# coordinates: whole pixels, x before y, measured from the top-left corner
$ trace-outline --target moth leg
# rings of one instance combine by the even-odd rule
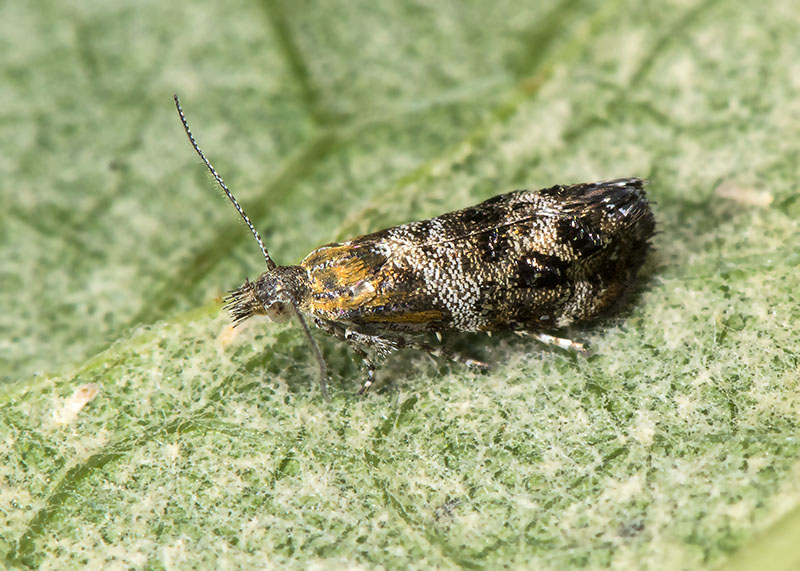
[[[444,347],[439,347],[411,338],[404,337],[396,339],[398,348],[404,348],[417,349],[425,352],[435,357],[443,358],[460,363],[471,369],[485,371],[490,368],[488,363],[468,357]]]
[[[358,395],[363,395],[376,382],[376,366],[365,347],[372,349],[381,359],[398,348],[394,340],[389,339],[379,336],[375,336],[359,333],[338,324],[318,319],[315,319],[315,325],[334,336],[345,341],[356,354],[362,359],[367,373],[367,378],[358,391]]]
[[[530,336],[547,345],[552,345],[564,349],[586,354],[589,352],[582,343],[574,341],[570,339],[557,337],[543,333],[535,333],[523,331],[517,332],[517,334],[521,336]]]
[[[346,340],[353,351],[360,356],[366,368],[367,374],[367,378],[359,389],[357,394],[361,395],[365,394],[372,384],[374,384],[376,380],[376,366],[366,351],[357,342],[345,337]]]
[[[314,322],[315,326],[322,330],[326,333],[333,336],[343,340],[345,339],[344,334],[345,328],[339,325],[332,322],[323,320],[315,317]]]
[[[355,352],[360,355],[367,369],[367,379],[358,391],[359,396],[365,394],[370,387],[375,381],[375,367],[374,363],[365,349],[367,347],[374,351],[379,358],[383,358],[394,351],[398,348],[397,340],[377,335],[369,335],[346,329],[344,334],[344,338]]]

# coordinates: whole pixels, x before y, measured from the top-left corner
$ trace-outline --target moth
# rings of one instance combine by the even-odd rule
[[[656,224],[641,179],[634,178],[552,187],[535,191],[521,190],[499,195],[474,206],[316,248],[297,265],[279,266],[272,260],[256,228],[195,141],[177,96],[173,97],[188,140],[256,238],[268,269],[254,281],[247,280],[226,298],[226,305],[236,326],[254,315],[265,315],[275,322],[295,317],[301,325],[319,365],[321,393],[327,400],[327,366],[303,316],[308,316],[316,327],[346,342],[365,364],[366,378],[358,392],[363,395],[376,380],[375,361],[401,348],[413,348],[456,361],[480,371],[489,365],[424,341],[425,333],[440,336],[447,331],[486,332],[512,331],[531,335],[545,343],[583,352],[582,344],[547,333],[594,318],[615,304],[629,289],[650,248]]]

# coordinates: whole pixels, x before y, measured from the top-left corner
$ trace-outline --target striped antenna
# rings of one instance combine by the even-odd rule
[[[178,96],[174,94],[173,98],[182,123],[188,138],[194,149],[205,164],[217,182],[243,219],[252,232],[264,256],[268,270],[272,270],[277,266],[270,256],[258,232],[241,206],[226,185],[223,180],[206,157],[199,147],[189,127],[184,113],[180,104]]]

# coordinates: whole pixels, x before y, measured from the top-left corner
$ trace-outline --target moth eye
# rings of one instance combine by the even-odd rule
[[[270,320],[276,322],[283,322],[289,319],[292,315],[287,304],[280,302],[275,302],[265,308],[265,313]]]

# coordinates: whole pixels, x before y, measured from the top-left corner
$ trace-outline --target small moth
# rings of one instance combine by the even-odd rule
[[[531,335],[545,343],[584,352],[581,343],[552,336],[549,331],[594,318],[613,305],[627,291],[647,255],[656,224],[641,179],[634,178],[547,188],[536,191],[520,190],[496,196],[476,205],[423,221],[413,222],[318,248],[295,266],[278,266],[270,256],[256,228],[195,141],[176,95],[175,105],[192,146],[252,232],[266,261],[267,270],[253,282],[248,280],[225,299],[235,325],[255,315],[265,315],[276,322],[295,317],[302,326],[319,365],[321,393],[327,399],[327,368],[303,315],[310,317],[316,327],[345,341],[365,363],[366,379],[358,392],[363,395],[375,381],[375,360],[401,348],[415,348],[483,371],[489,365],[426,342],[421,335],[451,331],[479,332],[512,331]]]

